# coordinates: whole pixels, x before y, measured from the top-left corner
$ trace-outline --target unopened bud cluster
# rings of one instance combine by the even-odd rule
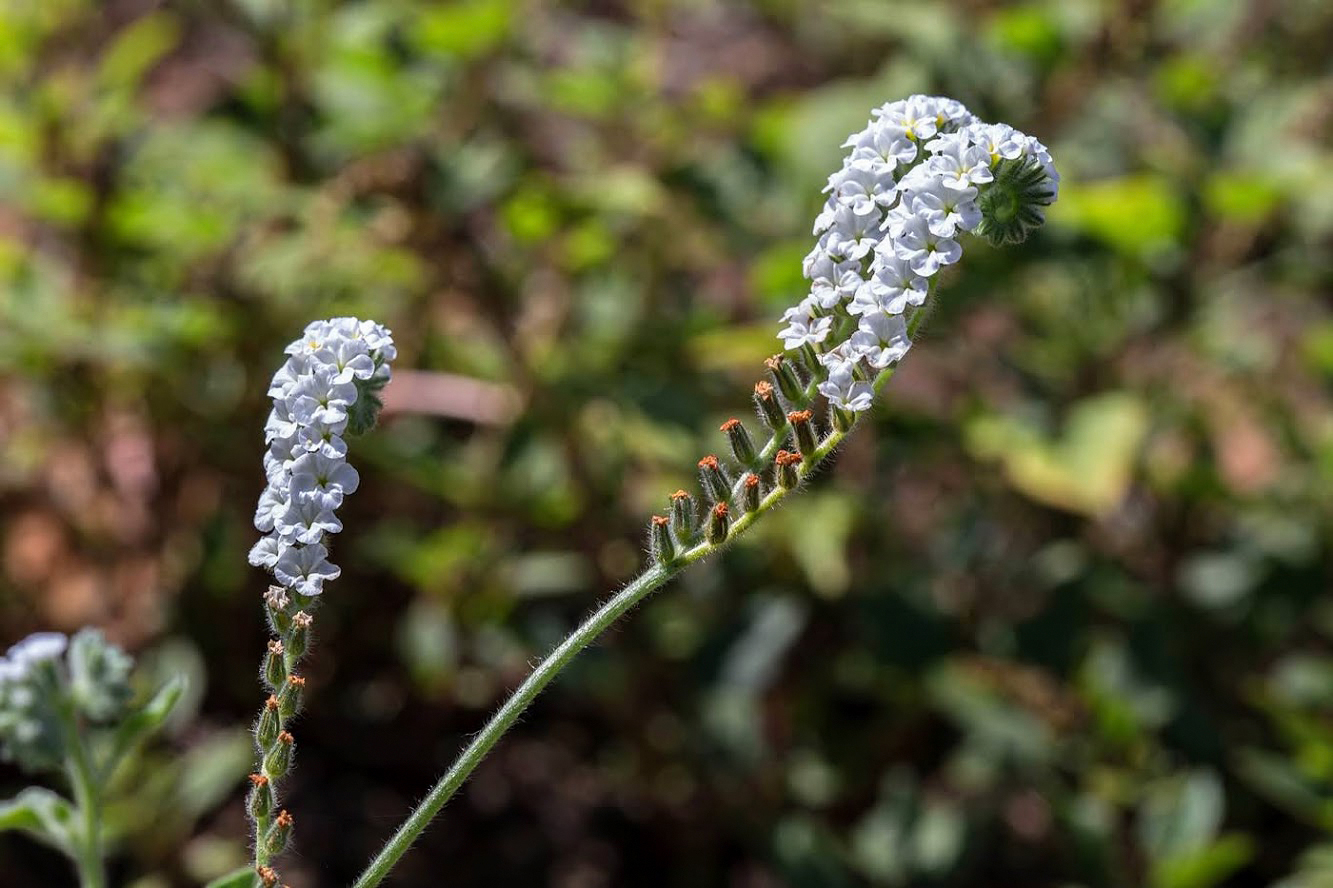
[[[961,233],[973,232],[997,244],[1020,242],[1044,221],[1043,208],[1057,198],[1059,178],[1045,145],[1007,125],[982,123],[956,100],[917,95],[876,108],[868,125],[843,143],[851,150],[826,187],[829,197],[813,228],[819,242],[804,262],[804,272],[812,287],[808,296],[786,312],[780,338],[788,350],[814,350],[827,377],[817,387],[837,409],[854,412],[868,410],[873,400],[873,376],[899,361],[911,347],[907,324],[909,314],[925,304],[938,271],[962,258]]]
[[[318,599],[271,585],[265,596],[265,608],[269,627],[276,637],[270,639],[261,669],[261,680],[268,694],[253,731],[260,769],[249,777],[250,787],[246,808],[254,824],[256,849],[264,855],[264,863],[288,846],[292,829],[292,818],[283,810],[274,818],[277,806],[279,781],[290,771],[296,740],[287,728],[290,720],[300,712],[307,680],[295,672],[301,658],[309,648],[313,619],[309,612]]]

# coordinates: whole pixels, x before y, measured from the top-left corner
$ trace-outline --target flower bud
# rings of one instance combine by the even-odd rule
[[[698,465],[703,488],[709,499],[715,502],[725,502],[729,499],[730,491],[730,483],[723,468],[715,455],[708,455],[699,461]]]
[[[285,636],[290,626],[290,618],[286,611],[291,601],[283,586],[270,585],[265,596],[266,613],[272,631],[279,636]]]
[[[272,779],[280,778],[286,774],[290,767],[291,759],[294,743],[294,736],[288,732],[284,731],[277,736],[275,743],[264,758],[263,765],[265,773]]]
[[[313,618],[308,612],[301,610],[291,617],[291,629],[287,637],[287,651],[294,663],[303,657],[309,647],[310,630],[313,624]]]
[[[289,719],[299,712],[307,679],[292,674],[287,680],[279,695],[279,713],[283,719]]]
[[[748,467],[753,465],[757,459],[757,453],[750,434],[740,419],[732,418],[722,424],[719,430],[727,434],[734,458],[742,465]]]
[[[267,699],[255,730],[255,737],[260,751],[266,751],[272,747],[281,731],[281,721],[279,709],[279,699],[271,694]]]
[[[694,498],[682,488],[671,495],[671,523],[677,544],[686,547],[692,544],[697,528],[697,508]]]
[[[802,344],[799,350],[803,363],[806,368],[816,368],[820,367],[819,356],[814,347],[808,342]]]
[[[766,365],[779,391],[788,404],[798,408],[804,406],[807,401],[803,385],[792,362],[783,355],[779,354],[764,360]]]
[[[760,416],[769,427],[775,431],[784,427],[786,423],[785,416],[776,396],[772,384],[766,381],[759,381],[754,388],[754,399]]]
[[[798,450],[804,458],[811,458],[817,448],[816,437],[812,421],[813,415],[811,410],[789,412],[788,419],[794,431]]]
[[[786,450],[779,450],[775,458],[776,475],[779,486],[785,490],[791,490],[798,486],[800,478],[796,467],[801,463],[802,458],[799,453],[790,452]]]
[[[272,888],[278,883],[279,877],[277,873],[272,867],[266,866],[257,866],[256,872],[261,882],[262,888]]]
[[[247,801],[247,809],[251,817],[257,821],[267,818],[272,811],[274,804],[273,788],[269,778],[261,774],[250,774],[249,778],[252,788]]]
[[[706,538],[709,544],[717,545],[726,540],[730,524],[727,506],[725,502],[718,502],[711,511],[709,521],[706,531]]]
[[[265,848],[270,856],[278,856],[285,850],[289,842],[294,822],[289,812],[284,809],[278,814],[264,839]]]
[[[747,473],[743,478],[741,484],[741,501],[745,512],[750,513],[758,510],[762,499],[762,492],[759,475],[752,473]]]
[[[675,558],[675,548],[671,536],[671,518],[655,515],[651,517],[650,532],[650,538],[652,554],[661,565],[668,565]]]
[[[377,376],[369,379],[354,378],[353,382],[356,388],[357,396],[347,408],[348,421],[346,430],[349,435],[360,436],[373,429],[383,405],[380,393],[389,380],[388,376]]]
[[[854,413],[834,405],[830,405],[830,417],[833,427],[839,432],[844,434],[850,430],[855,421],[856,417]]]
[[[993,181],[980,188],[976,204],[982,215],[975,232],[997,246],[1020,243],[1045,221],[1043,208],[1053,202],[1055,194],[1051,178],[1038,160],[1029,154],[1015,158],[1000,160],[993,170]]]
[[[285,685],[287,674],[287,670],[282,640],[273,639],[268,642],[268,647],[263,669],[264,681],[271,690],[278,691]]]

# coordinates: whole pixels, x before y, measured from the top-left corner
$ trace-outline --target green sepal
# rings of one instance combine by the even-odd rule
[[[357,379],[353,380],[359,397],[348,408],[348,416],[347,433],[354,436],[362,435],[374,428],[383,403],[379,394],[388,382],[387,377],[367,380]]]
[[[992,182],[982,186],[976,203],[983,217],[975,232],[997,246],[1021,243],[1046,220],[1042,209],[1053,202],[1055,195],[1052,181],[1040,163],[1031,157],[1001,160],[994,169]]]

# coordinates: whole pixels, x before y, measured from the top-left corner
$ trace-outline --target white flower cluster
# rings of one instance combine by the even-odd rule
[[[1059,179],[1047,150],[1039,141],[1006,125],[981,123],[959,102],[946,98],[917,95],[876,108],[867,127],[843,143],[852,150],[827,185],[828,200],[815,222],[816,247],[804,260],[803,272],[812,285],[808,296],[782,316],[786,327],[778,334],[787,349],[814,348],[829,377],[818,387],[834,406],[853,411],[868,410],[873,399],[872,380],[876,372],[903,358],[911,345],[906,323],[907,311],[925,304],[933,275],[961,258],[960,233],[976,231],[983,221],[982,195],[992,186],[1002,162],[1030,158],[1040,165],[1042,194],[1054,199]]]
[[[83,629],[72,640],[57,632],[34,633],[10,648],[6,656],[0,658],[0,753],[33,771],[57,766],[63,759],[66,727],[64,711],[68,703],[83,717],[99,723],[117,719],[130,696],[129,676],[132,666],[131,659],[94,629]]]
[[[372,321],[345,317],[310,323],[301,337],[286,348],[287,360],[274,376],[269,391],[274,406],[265,425],[267,486],[261,495],[254,519],[255,527],[266,534],[250,551],[249,563],[270,569],[281,584],[305,596],[321,594],[324,582],[338,577],[341,569],[329,562],[324,534],[339,532],[343,526],[335,514],[345,496],[357,490],[359,475],[347,462],[344,435],[369,404],[379,404],[375,394],[387,383],[396,350],[389,330]]]

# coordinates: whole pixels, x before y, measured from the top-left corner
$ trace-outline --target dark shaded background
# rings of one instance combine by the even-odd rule
[[[1333,536],[1333,286],[1333,7],[1322,0],[746,3],[249,0],[8,0],[0,14],[0,640],[93,622],[140,655],[149,675],[184,669],[196,676],[197,712],[121,776],[116,885],[195,886],[245,859],[240,787],[251,756],[244,729],[259,703],[262,574],[247,567],[269,376],[304,322],[339,312],[375,317],[395,329],[402,353],[381,429],[353,446],[364,484],[346,508],[336,556],[345,573],[326,593],[290,799],[299,837],[282,870],[294,888],[345,884],[531,663],[638,565],[645,520],[721,441],[719,421],[748,411],[747,396],[782,309],[802,296],[801,263],[823,181],[871,107],[914,91],[944,92],[1047,141],[1067,183],[1045,231],[1004,253],[975,242],[886,400],[820,479],[733,550],[661,592],[559,679],[402,865],[395,884],[417,886],[1109,886],[1333,886]],[[16,837],[0,837],[0,885],[68,885],[64,862]]]

